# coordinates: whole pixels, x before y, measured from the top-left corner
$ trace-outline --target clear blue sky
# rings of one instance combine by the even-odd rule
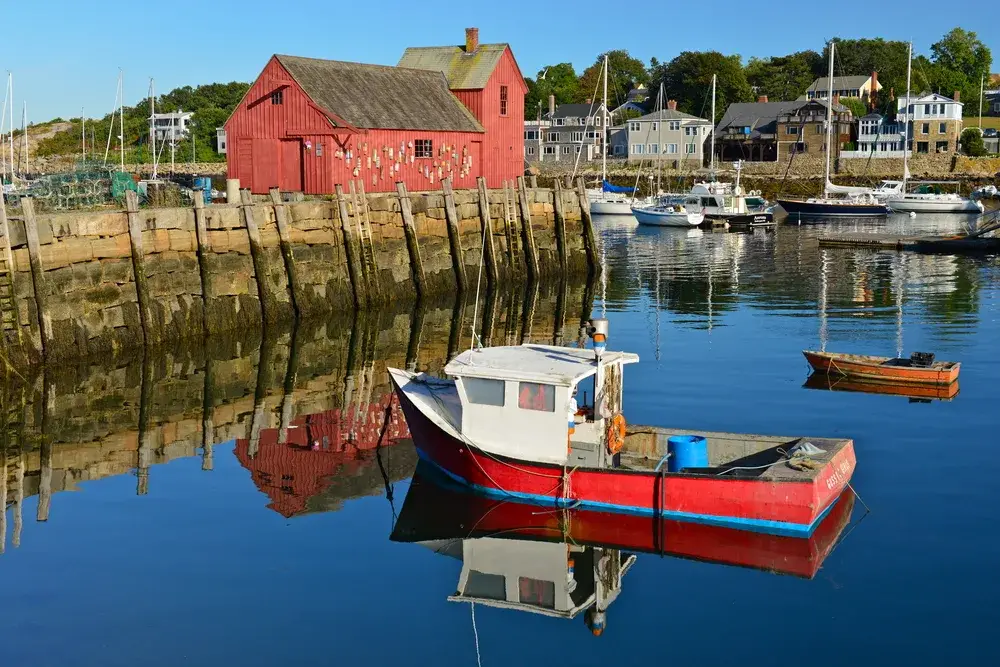
[[[102,116],[113,107],[118,67],[125,70],[126,104],[145,97],[151,75],[161,93],[181,85],[253,79],[273,52],[394,65],[406,46],[462,43],[466,26],[479,26],[482,42],[510,42],[524,74],[531,77],[545,64],[569,61],[581,72],[601,51],[623,47],[645,62],[653,56],[665,61],[685,50],[715,50],[749,56],[779,55],[805,49],[820,50],[830,36],[913,40],[916,53],[927,53],[931,44],[956,25],[978,32],[1000,61],[1000,19],[996,6],[985,0],[954,0],[946,5],[920,0],[899,4],[852,0],[810,6],[778,0],[769,4],[730,0],[698,2],[592,2],[550,3],[515,0],[470,3],[390,0],[351,2],[324,0],[206,0],[180,3],[122,2],[115,3],[50,0],[40,3],[3,3],[4,38],[0,44],[0,69],[13,71],[18,118],[22,100],[27,102],[29,120],[77,116],[84,105],[88,116]]]

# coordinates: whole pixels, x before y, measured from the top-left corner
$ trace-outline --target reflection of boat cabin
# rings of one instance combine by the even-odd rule
[[[580,389],[576,398],[580,410],[571,439],[574,455],[584,457],[576,464],[604,466],[603,458],[590,456],[602,452],[606,418],[621,411],[622,365],[638,361],[638,356],[631,353],[606,351],[598,363],[593,350],[536,345],[469,350],[459,355],[445,367],[445,373],[455,377],[461,408],[460,429],[463,436],[490,453],[534,461],[563,464],[570,460],[567,443],[570,403],[575,390]],[[597,391],[581,388],[592,377]]]
[[[562,542],[544,542],[490,538],[462,540],[460,553],[451,553],[462,560],[463,566],[455,594],[448,597],[449,601],[473,602],[495,607],[513,609],[557,617],[572,618],[593,606],[602,613],[616,599],[621,590],[622,578],[635,561],[635,556],[612,549],[568,545]]]

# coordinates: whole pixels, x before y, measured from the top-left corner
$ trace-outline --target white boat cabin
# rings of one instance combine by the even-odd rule
[[[584,450],[600,451],[606,427],[605,420],[621,412],[623,365],[638,362],[638,355],[624,352],[606,351],[599,355],[592,349],[527,344],[519,346],[494,347],[468,350],[455,357],[444,369],[447,374],[454,377],[460,404],[460,430],[463,437],[488,452],[509,457],[551,463],[565,464],[572,458],[568,441]],[[570,421],[575,426],[570,434]]]

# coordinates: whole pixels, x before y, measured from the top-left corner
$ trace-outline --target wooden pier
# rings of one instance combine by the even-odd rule
[[[876,250],[886,250],[909,251],[925,253],[966,254],[1000,252],[1000,239],[991,237],[977,236],[924,237],[910,236],[903,236],[881,233],[859,233],[821,237],[819,241],[820,248],[866,248]]]

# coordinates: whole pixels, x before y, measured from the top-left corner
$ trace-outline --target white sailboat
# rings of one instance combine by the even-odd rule
[[[607,176],[607,143],[610,115],[608,111],[608,56],[604,55],[603,92],[602,130],[604,139],[601,144],[602,156],[601,188],[589,190],[588,195],[590,202],[591,213],[599,215],[632,215],[633,195],[626,193],[614,192],[608,189]]]
[[[885,202],[893,211],[906,212],[977,214],[984,212],[983,203],[962,196],[957,192],[938,192],[935,186],[946,185],[959,185],[942,182],[920,182],[916,192],[907,192],[907,186],[910,179],[908,164],[910,137],[910,126],[913,121],[911,107],[912,41],[909,48],[908,61],[904,151],[904,166],[902,182],[887,181],[879,188],[889,193],[885,198]]]

